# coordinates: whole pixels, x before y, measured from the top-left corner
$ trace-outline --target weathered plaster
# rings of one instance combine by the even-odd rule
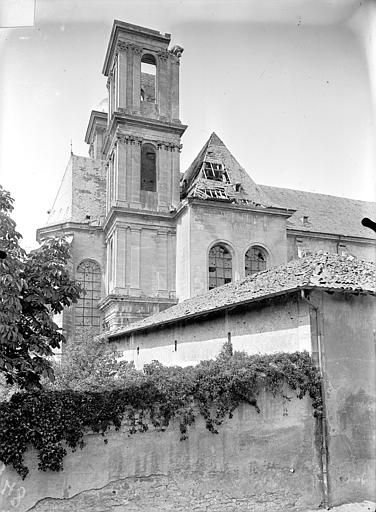
[[[123,351],[123,359],[133,361],[138,369],[155,359],[167,365],[180,365],[184,366],[198,363],[199,361],[216,357],[230,336],[234,350],[244,351],[249,354],[304,351],[311,352],[311,332],[308,305],[292,296],[257,305],[249,305],[237,310],[223,311],[215,315],[203,317],[193,321],[179,322],[170,326],[166,325],[162,329],[156,328],[142,332],[136,332],[131,336],[125,336],[116,341],[117,350]]]
[[[325,384],[325,397],[327,414],[329,462],[329,496],[331,505],[366,499],[374,499],[376,490],[376,400],[375,348],[376,308],[376,297],[370,296],[319,293],[315,292],[312,299],[319,307],[321,331],[322,355]]]
[[[206,431],[203,420],[199,420],[189,431],[188,441],[180,441],[178,425],[173,424],[164,432],[150,431],[128,437],[126,432],[109,432],[106,445],[101,435],[89,435],[85,437],[86,446],[81,450],[68,454],[64,462],[64,472],[37,472],[35,453],[27,453],[27,464],[33,468],[24,482],[8,467],[0,477],[0,510],[25,512],[112,511],[152,511],[209,512],[236,511],[273,512],[277,510],[303,510],[308,507],[316,507],[320,502],[319,468],[314,445],[315,422],[308,399],[289,401],[263,394],[259,397],[260,415],[251,406],[241,406],[235,412],[233,418],[220,427],[218,436]],[[13,507],[11,501],[16,490],[1,492],[7,481],[24,487],[25,492],[18,507]]]

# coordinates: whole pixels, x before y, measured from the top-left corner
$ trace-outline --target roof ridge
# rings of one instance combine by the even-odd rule
[[[306,194],[314,195],[318,196],[322,196],[339,199],[343,199],[352,201],[361,202],[368,204],[376,204],[376,201],[368,201],[360,199],[356,199],[343,196],[338,196],[333,194],[329,194],[320,192],[314,192],[305,190],[295,189],[284,187],[273,186],[271,185],[258,184],[260,187],[274,189],[290,191],[295,192],[300,192]]]

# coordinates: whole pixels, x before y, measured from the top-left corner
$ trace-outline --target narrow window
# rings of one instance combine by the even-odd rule
[[[245,253],[245,276],[247,276],[266,269],[267,263],[267,258],[266,254],[264,250],[258,247],[252,247]]]
[[[210,249],[209,256],[209,290],[227,283],[231,282],[232,278],[232,257],[230,252],[228,248],[223,244],[217,244]]]
[[[97,306],[101,296],[101,270],[99,264],[92,260],[84,260],[77,266],[76,276],[76,280],[82,285],[83,291],[75,307],[76,325],[80,327],[95,327],[99,332],[100,318],[100,313]]]
[[[141,149],[141,190],[156,192],[156,152],[154,146],[151,144],[144,144]]]
[[[174,345],[175,353],[177,350],[177,340],[175,340]]]
[[[137,355],[139,355],[140,349],[141,348],[137,347]]]
[[[149,54],[145,54],[142,58],[141,63],[141,101],[150,102],[156,102],[156,64],[155,57]]]

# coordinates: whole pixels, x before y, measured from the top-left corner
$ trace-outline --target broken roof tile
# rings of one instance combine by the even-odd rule
[[[146,318],[110,334],[110,338],[128,334],[135,331],[171,323],[193,316],[198,316],[222,308],[252,301],[261,300],[276,294],[287,293],[297,289],[318,288],[332,290],[363,291],[361,292],[376,294],[376,265],[353,257],[320,251],[315,254],[299,259],[290,261],[289,263],[250,275],[240,282],[230,283],[213,289],[203,295],[188,299],[155,315]]]
[[[256,205],[260,207],[280,207],[274,203],[250,177],[247,173],[240,165],[217,135],[213,132],[206,143],[184,175],[182,179],[184,196],[200,198],[201,199],[217,199],[246,204]]]

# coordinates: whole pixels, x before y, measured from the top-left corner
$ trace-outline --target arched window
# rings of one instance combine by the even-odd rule
[[[141,146],[141,190],[156,192],[156,152],[154,146],[148,143]]]
[[[152,103],[156,101],[156,61],[154,56],[149,54],[144,54],[141,60],[141,101],[152,102]]]
[[[230,251],[226,245],[222,244],[217,244],[210,249],[209,254],[209,290],[227,283],[231,282],[232,278],[232,257]]]
[[[81,285],[83,289],[83,292],[76,305],[75,321],[77,326],[88,327],[97,327],[99,332],[100,318],[100,313],[97,306],[101,296],[101,270],[99,264],[92,260],[87,259],[82,261],[77,268],[76,275],[76,279]]]
[[[245,255],[245,276],[261,271],[266,269],[267,265],[267,258],[266,251],[259,247],[255,246],[249,248]]]

